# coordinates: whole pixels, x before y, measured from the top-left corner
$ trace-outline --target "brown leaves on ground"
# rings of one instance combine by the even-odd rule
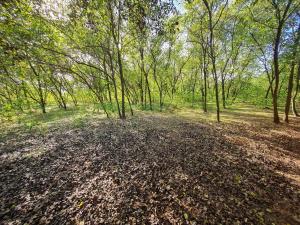
[[[114,120],[89,123],[82,128],[53,130],[44,135],[26,134],[6,138],[0,145],[0,201],[0,224],[160,224],[295,224],[300,223],[299,153],[300,127],[293,123],[289,126],[254,126],[239,124],[231,124],[211,125],[193,122],[176,117],[145,116],[124,121]]]

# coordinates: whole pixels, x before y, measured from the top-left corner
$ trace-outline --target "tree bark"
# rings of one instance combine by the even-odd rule
[[[222,89],[222,100],[223,108],[226,109],[226,103],[225,88],[225,79],[223,75],[222,77],[221,83]]]
[[[126,117],[125,110],[125,81],[123,72],[123,68],[121,52],[120,45],[121,45],[120,40],[121,30],[120,32],[121,22],[121,3],[119,0],[119,3],[117,7],[117,24],[115,24],[114,17],[114,10],[112,6],[112,2],[108,2],[108,6],[110,11],[110,14],[111,30],[115,46],[117,50],[117,59],[119,71],[120,80],[121,84],[121,114],[120,118],[123,119],[127,118]]]
[[[279,54],[279,47],[281,35],[282,25],[281,23],[278,27],[275,42],[273,53],[273,57],[274,71],[275,84],[274,89],[272,94],[273,100],[273,122],[276,123],[280,123],[280,121],[278,111],[278,92],[280,75],[279,66],[279,58],[278,60]]]
[[[203,0],[208,12],[209,18],[209,27],[210,37],[209,39],[210,55],[212,63],[212,69],[214,80],[215,87],[215,91],[216,107],[217,121],[220,122],[220,114],[219,97],[218,78],[217,74],[215,58],[214,47],[214,31],[212,10],[211,6],[208,5],[210,4],[206,1],[208,0]]]
[[[295,64],[296,63],[292,62],[291,69],[288,82],[287,94],[286,98],[285,111],[284,120],[287,124],[289,121],[289,114],[291,102],[292,95],[293,83],[294,74]]]
[[[297,111],[296,105],[296,101],[300,86],[299,82],[300,78],[300,60],[298,63],[298,69],[296,77],[296,83],[295,90],[294,94],[292,98],[292,108],[294,116],[298,117],[300,116]]]
[[[287,92],[285,108],[285,113],[284,120],[287,124],[289,121],[289,115],[291,103],[293,86],[294,74],[294,72],[296,64],[296,59],[299,42],[300,36],[300,25],[299,23],[297,34],[295,41],[293,45],[293,52],[292,56],[291,69],[289,76],[288,83],[288,88]],[[299,68],[298,69],[299,71]]]
[[[280,76],[279,61],[279,49],[281,38],[282,31],[284,24],[286,20],[288,11],[293,0],[289,0],[286,6],[282,15],[281,14],[278,3],[277,4],[274,0],[273,3],[274,8],[275,6],[276,13],[276,17],[278,21],[278,26],[276,30],[276,36],[274,41],[273,56],[274,74],[275,84],[274,89],[272,94],[273,100],[273,119],[274,123],[280,123],[280,121],[278,111],[278,93]]]

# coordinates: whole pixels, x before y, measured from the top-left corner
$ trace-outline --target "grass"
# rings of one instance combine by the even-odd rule
[[[10,113],[9,117],[0,116],[0,120],[2,124],[0,128],[0,135],[2,136],[14,131],[37,131],[41,133],[47,132],[49,128],[56,127],[82,127],[88,121],[92,119],[102,119],[107,117],[102,110],[92,105],[82,105],[77,107],[69,108],[66,110],[60,109],[54,106],[47,107],[47,113],[43,114],[38,110],[29,111],[22,113]],[[216,121],[215,105],[212,102],[207,105],[208,110],[207,114],[203,112],[201,104],[197,103],[192,108],[190,104],[181,104],[179,105],[165,104],[161,113],[158,104],[153,104],[153,111],[150,110],[149,106],[143,107],[139,105],[133,105],[134,115],[135,116],[146,114],[159,113],[163,115],[173,114],[191,119],[195,121],[203,121],[213,123]],[[260,123],[268,121],[272,122],[272,110],[259,108],[252,105],[241,103],[237,103],[227,107],[229,108],[221,110],[221,120],[223,123],[242,122]],[[111,118],[117,118],[117,111],[115,110],[111,114]],[[130,110],[127,108],[127,117],[130,117]]]
[[[272,123],[273,113],[271,109],[265,109],[257,107],[253,105],[242,103],[238,103],[229,106],[225,109],[221,108],[220,117],[222,123],[234,123],[239,122],[256,124],[257,123]],[[194,120],[199,120],[211,123],[216,122],[216,112],[214,104],[208,104],[208,112],[204,113],[201,107],[197,107],[191,108],[186,107],[176,111],[175,113],[181,116]],[[279,110],[280,114],[280,118],[283,118],[283,110]]]
[[[9,117],[0,117],[0,120],[2,124],[0,128],[0,137],[5,136],[13,132],[21,132],[25,131],[28,132],[35,131],[33,132],[43,133],[47,132],[51,128],[81,127],[85,124],[86,120],[90,118],[105,118],[104,114],[94,110],[93,106],[82,106],[70,108],[66,110],[60,109],[56,107],[48,107],[46,115],[38,111],[30,111],[13,115]]]

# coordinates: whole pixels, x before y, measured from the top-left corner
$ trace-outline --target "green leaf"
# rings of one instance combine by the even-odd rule
[[[188,221],[189,217],[187,213],[184,213],[184,217],[186,221],[187,219]]]
[[[82,202],[81,200],[78,205],[78,208],[82,208],[84,204],[83,200]]]

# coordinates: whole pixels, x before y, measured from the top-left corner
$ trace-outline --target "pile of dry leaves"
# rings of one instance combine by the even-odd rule
[[[175,224],[300,224],[299,152],[300,146],[300,126],[261,127],[242,124],[220,125],[193,122],[173,116],[144,116],[123,121],[115,120],[92,121],[79,128],[61,128],[57,127],[42,135],[34,132],[11,135],[0,141],[0,224]]]

